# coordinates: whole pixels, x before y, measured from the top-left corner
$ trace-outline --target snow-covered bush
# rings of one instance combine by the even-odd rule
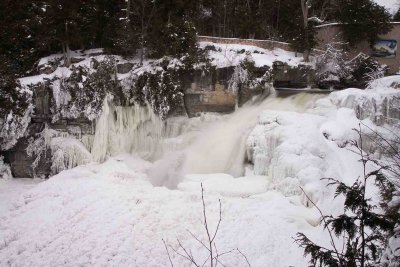
[[[21,84],[12,77],[0,74],[0,89],[1,87],[0,96],[0,150],[5,150],[9,149],[16,144],[17,140],[24,135],[25,132],[30,121],[30,117],[32,110],[32,93],[28,88],[21,86]]]
[[[183,94],[185,87],[184,79],[188,71],[182,61],[166,57],[161,60],[156,62],[149,68],[142,72],[137,73],[133,72],[129,78],[123,83],[123,91],[129,104],[137,104],[144,105],[149,104],[153,109],[154,113],[164,118],[173,110],[183,105]]]
[[[382,78],[384,76],[387,69],[385,66],[381,66],[378,62],[369,56],[361,53],[354,58],[348,61],[346,59],[347,55],[344,49],[342,43],[333,43],[327,45],[325,52],[318,56],[316,60],[317,80],[318,85],[323,88],[333,87],[334,88],[359,87],[366,87],[372,81],[378,78]]]
[[[251,89],[259,88],[264,86],[271,81],[271,74],[269,70],[265,71],[260,76],[259,69],[255,66],[255,62],[250,54],[247,54],[244,60],[238,65],[235,68],[231,78],[229,81],[228,86],[229,90],[234,91],[232,92],[237,92],[244,87]]]
[[[118,94],[119,87],[115,78],[115,61],[113,57],[108,57],[99,62],[95,60],[92,61],[93,68],[90,68],[82,66],[74,67],[70,76],[66,78],[53,81],[52,89],[53,87],[54,105],[53,109],[54,111],[53,120],[56,120],[60,117],[75,118],[84,117],[90,120],[93,120],[100,116],[103,101],[107,93]]]
[[[341,43],[331,43],[327,45],[325,52],[320,55],[316,58],[316,62],[317,78],[319,85],[323,87],[338,86],[340,82],[343,78],[348,76],[349,71],[345,63],[345,56],[346,54],[343,48]]]
[[[379,67],[372,69],[370,69],[370,71],[364,74],[364,77],[367,83],[367,86],[370,87],[375,83],[373,82],[384,77],[387,69],[386,66],[379,66]]]
[[[381,72],[385,73],[386,69],[380,65],[377,61],[370,57],[362,53],[361,53],[353,59],[345,63],[349,69],[349,76],[344,79],[347,84],[351,85],[355,83],[362,87],[366,86],[370,80],[369,75],[375,72]]]

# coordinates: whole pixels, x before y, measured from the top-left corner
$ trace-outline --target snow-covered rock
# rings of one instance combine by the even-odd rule
[[[4,163],[4,157],[2,156],[0,156],[0,179],[8,179],[12,178],[12,175],[10,167],[8,164]]]

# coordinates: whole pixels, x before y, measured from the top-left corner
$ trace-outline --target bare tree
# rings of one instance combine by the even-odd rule
[[[202,214],[203,212],[203,226],[207,237],[205,242],[203,241],[191,231],[187,230],[191,237],[195,240],[206,250],[208,255],[206,259],[201,261],[196,260],[192,253],[190,249],[186,248],[179,239],[177,239],[178,249],[176,249],[162,240],[166,250],[171,266],[174,267],[168,247],[176,254],[185,259],[192,264],[197,267],[204,266],[208,263],[210,267],[215,267],[218,265],[225,266],[220,258],[229,254],[236,252],[241,256],[249,267],[251,266],[246,255],[237,248],[222,252],[219,252],[216,244],[215,240],[218,234],[222,220],[222,204],[219,198],[219,217],[218,222],[216,228],[212,231],[210,228],[206,210],[206,206],[205,201],[203,184],[201,182]]]
[[[139,7],[136,11],[136,14],[139,20],[140,26],[140,65],[143,65],[144,57],[145,44],[149,27],[155,12],[156,6],[156,0],[151,1],[145,0],[139,0]]]
[[[301,6],[303,17],[304,38],[305,46],[304,45],[305,48],[303,53],[303,57],[305,62],[309,62],[310,61],[309,59],[311,50],[310,43],[308,27],[309,27],[309,16],[311,5],[312,0],[300,0],[301,2]]]

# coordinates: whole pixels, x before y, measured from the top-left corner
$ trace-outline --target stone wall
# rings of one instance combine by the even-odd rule
[[[276,48],[277,48],[289,51],[295,51],[290,47],[289,43],[275,41],[269,40],[260,40],[250,39],[228,38],[214,37],[206,36],[198,36],[198,41],[201,42],[208,42],[222,44],[230,44],[249,45],[258,47],[264,49],[272,50]]]
[[[343,35],[341,31],[340,24],[336,23],[326,25],[318,26],[317,29],[318,49],[325,49],[327,44],[332,43],[339,42],[343,42]],[[381,64],[388,65],[390,74],[400,71],[400,56],[398,52],[395,58],[384,58],[378,57],[374,58]],[[368,42],[364,41],[348,51],[348,55],[349,59],[353,58],[359,54],[359,53],[363,53],[367,55],[372,55],[372,50]],[[389,33],[379,36],[380,39],[392,39],[397,40],[398,46],[398,50],[400,46],[400,22],[392,22],[393,28]]]

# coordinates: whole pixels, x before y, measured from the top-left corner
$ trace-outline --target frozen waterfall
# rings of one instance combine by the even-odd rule
[[[126,153],[136,154],[146,160],[155,162],[149,176],[155,178],[154,184],[161,185],[166,183],[170,185],[177,184],[181,178],[186,174],[226,173],[236,177],[243,176],[245,172],[245,164],[249,154],[246,147],[248,136],[256,124],[260,113],[265,110],[280,110],[301,112],[311,107],[321,95],[303,93],[283,98],[272,95],[266,98],[259,97],[240,108],[234,113],[229,115],[204,114],[197,118],[175,117],[163,121],[154,114],[150,106],[116,107],[112,105],[112,100],[109,96],[104,102],[103,113],[98,121],[92,148],[92,154],[95,161],[102,162],[111,156]],[[273,144],[277,144],[279,140],[270,140],[268,149],[274,149]]]
[[[159,149],[163,128],[163,121],[153,112],[151,107],[147,106],[144,107],[137,105],[130,107],[112,106],[112,98],[109,96],[105,98],[103,106],[103,112],[97,123],[95,135],[91,151],[94,159],[99,162],[103,162],[108,157],[123,153],[135,153],[147,160],[152,160],[160,153]]]

